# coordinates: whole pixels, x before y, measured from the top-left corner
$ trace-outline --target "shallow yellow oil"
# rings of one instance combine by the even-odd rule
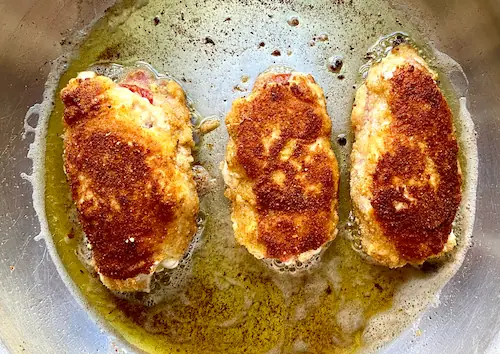
[[[371,317],[390,308],[395,293],[414,271],[391,270],[368,264],[355,253],[341,228],[339,235],[323,255],[320,265],[298,274],[279,274],[251,256],[241,247],[236,245],[229,230],[229,206],[222,196],[222,188],[218,188],[215,195],[208,195],[201,203],[208,217],[201,243],[194,253],[190,270],[181,286],[165,296],[165,301],[150,307],[116,298],[82,264],[76,254],[76,242],[67,238],[74,228],[69,216],[72,203],[63,169],[62,115],[63,109],[62,102],[57,98],[50,118],[47,137],[46,172],[46,211],[51,233],[59,255],[68,273],[91,308],[100,316],[120,335],[134,346],[151,353],[287,353],[296,352],[319,353],[350,353],[358,351],[363,345],[361,337],[364,325]],[[58,91],[80,71],[99,61],[128,62],[138,59],[149,60],[143,57],[136,57],[141,37],[129,31],[138,29],[125,23],[110,30],[109,18],[117,21],[117,15],[133,8],[132,2],[124,2],[121,6],[110,11],[107,17],[97,23],[60,80]],[[341,191],[340,216],[345,221],[349,208],[346,156],[337,151],[343,173]],[[344,310],[353,306],[357,309],[359,323],[347,331],[341,317],[351,318]],[[199,150],[207,152],[215,142],[207,141]],[[212,161],[207,168],[213,172],[217,163]]]

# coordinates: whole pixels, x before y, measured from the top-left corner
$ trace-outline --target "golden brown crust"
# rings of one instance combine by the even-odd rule
[[[336,221],[336,206],[338,182],[337,164],[329,142],[331,123],[324,106],[324,98],[311,88],[315,81],[310,76],[286,74],[264,74],[259,77],[249,98],[236,101],[226,121],[230,136],[235,145],[237,169],[242,166],[243,172],[251,182],[257,216],[257,237],[255,241],[265,248],[265,257],[286,260],[305,252],[317,249],[333,238]],[[233,206],[237,197],[233,196]]]
[[[179,96],[180,87],[170,82],[158,86],[144,72],[140,71],[128,76],[121,87],[105,77],[98,76],[85,79],[73,79],[61,93],[65,108],[65,169],[79,216],[79,220],[92,248],[93,261],[103,281],[109,287],[122,291],[143,290],[148,286],[137,276],[152,274],[161,260],[181,258],[196,229],[195,217],[198,209],[198,202],[190,169],[192,140],[188,113],[183,94]]]
[[[352,122],[356,137],[351,154],[351,194],[354,212],[359,223],[362,250],[378,263],[392,267],[399,267],[408,263],[421,264],[430,257],[438,256],[452,249],[456,242],[452,233],[452,224],[461,200],[461,178],[458,162],[458,146],[454,132],[451,111],[436,82],[437,76],[413,48],[407,45],[402,45],[392,50],[386,58],[371,67],[365,82],[357,92],[352,114]]]
[[[391,80],[391,89],[388,101],[393,117],[391,128],[395,143],[390,151],[383,155],[377,165],[374,177],[372,205],[377,219],[385,234],[394,244],[401,257],[410,262],[418,263],[433,255],[440,253],[447,242],[461,198],[461,178],[457,166],[458,145],[453,133],[451,112],[441,92],[429,74],[410,65],[397,68]],[[407,203],[403,188],[393,184],[395,178],[405,181],[413,180],[422,185],[407,186],[408,193],[418,201],[399,211],[394,208],[395,203]],[[430,158],[439,177],[437,188],[433,188],[430,183],[422,183],[428,181],[429,176],[424,173],[426,165],[425,161],[426,157]]]
[[[146,162],[160,152],[153,144],[144,145],[140,138],[126,132],[117,132],[109,133],[94,131],[90,134],[83,129],[72,135],[71,143],[66,146],[66,166],[72,166],[67,169],[74,201],[80,198],[78,177],[82,175],[92,183],[92,192],[100,201],[97,207],[94,198],[79,204],[80,222],[92,247],[94,260],[99,266],[100,274],[113,278],[121,279],[130,278],[142,273],[148,274],[155,261],[154,255],[161,250],[165,231],[175,215],[175,199],[166,197],[162,193],[162,188],[158,184],[151,169]],[[173,175],[166,167],[167,175]]]

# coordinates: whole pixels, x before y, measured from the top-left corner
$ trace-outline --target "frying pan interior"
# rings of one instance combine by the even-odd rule
[[[77,300],[65,284],[71,282],[64,271],[58,272],[58,260],[49,256],[50,242],[35,239],[41,228],[32,203],[32,185],[23,173],[30,174],[33,166],[26,154],[35,136],[26,125],[37,126],[37,116],[33,115],[25,122],[27,108],[43,100],[44,84],[51,69],[51,61],[74,47],[75,40],[88,32],[87,26],[95,19],[105,15],[108,20],[97,25],[101,32],[91,34],[71,70],[84,70],[92,60],[129,63],[144,59],[160,71],[170,73],[180,80],[200,114],[225,116],[234,98],[247,94],[257,74],[273,65],[291,67],[299,71],[312,73],[325,91],[334,134],[349,133],[349,114],[355,90],[360,81],[359,67],[363,64],[367,49],[381,36],[402,31],[424,47],[440,50],[462,66],[465,77],[457,70],[451,70],[449,80],[458,94],[465,97],[478,135],[479,173],[473,243],[462,266],[440,293],[439,302],[428,308],[418,323],[410,327],[382,350],[391,353],[453,352],[458,353],[499,352],[500,308],[500,245],[498,215],[500,196],[497,173],[500,169],[500,61],[500,8],[493,0],[461,1],[452,0],[338,1],[195,1],[165,3],[158,1],[125,1],[113,10],[104,11],[115,1],[80,0],[43,2],[31,0],[7,1],[0,19],[0,74],[2,85],[0,96],[0,351],[17,353],[112,352],[128,345],[125,341],[116,337],[96,316],[92,317],[82,300]],[[214,149],[200,154],[216,177],[227,137],[223,127],[207,139]],[[333,57],[343,57],[342,77],[327,68]],[[337,150],[337,155],[344,170],[342,180],[345,184],[348,153]],[[215,204],[228,208],[221,196]],[[57,67],[64,68],[67,64],[60,60]],[[347,216],[346,208],[340,218]]]

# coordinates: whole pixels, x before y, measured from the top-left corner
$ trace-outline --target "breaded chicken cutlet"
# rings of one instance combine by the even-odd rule
[[[168,80],[157,81],[149,72],[139,69],[129,73],[119,85],[106,77],[90,72],[82,72],[62,90],[61,97],[64,103],[64,165],[81,226],[87,237],[92,253],[92,264],[104,285],[114,291],[149,291],[149,285],[152,274],[157,270],[175,267],[184,254],[196,230],[196,217],[199,205],[191,170],[193,140],[189,113],[184,92],[176,82]]]
[[[245,98],[236,99],[226,119],[226,123],[230,137],[222,172],[227,187],[225,195],[232,201],[232,222],[236,240],[247,248],[249,252],[257,258],[277,259],[287,263],[307,261],[336,236],[339,173],[337,162],[330,143],[331,122],[327,112],[323,92],[311,76],[299,73],[276,73],[268,72],[259,76],[250,95]]]
[[[355,139],[351,156],[352,165],[350,186],[355,215],[360,227],[362,251],[380,264],[393,268],[411,264],[418,265],[431,258],[452,250],[456,243],[452,230],[452,225],[461,200],[461,176],[458,160],[458,146],[454,131],[452,113],[436,82],[437,76],[411,46],[404,44],[394,48],[383,60],[370,68],[365,82],[359,89],[356,95],[352,116]]]

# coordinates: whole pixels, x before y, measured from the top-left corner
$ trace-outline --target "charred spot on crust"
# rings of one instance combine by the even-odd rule
[[[458,146],[453,131],[451,112],[443,95],[430,75],[410,65],[405,65],[397,69],[392,77],[389,104],[393,117],[390,129],[395,142],[391,148],[378,162],[374,176],[372,205],[377,219],[385,234],[391,241],[402,258],[411,262],[419,262],[442,251],[452,229],[452,224],[461,200],[461,178],[457,164]],[[430,162],[433,167],[433,173],[439,179],[435,186],[431,185],[429,174],[423,173]]]

